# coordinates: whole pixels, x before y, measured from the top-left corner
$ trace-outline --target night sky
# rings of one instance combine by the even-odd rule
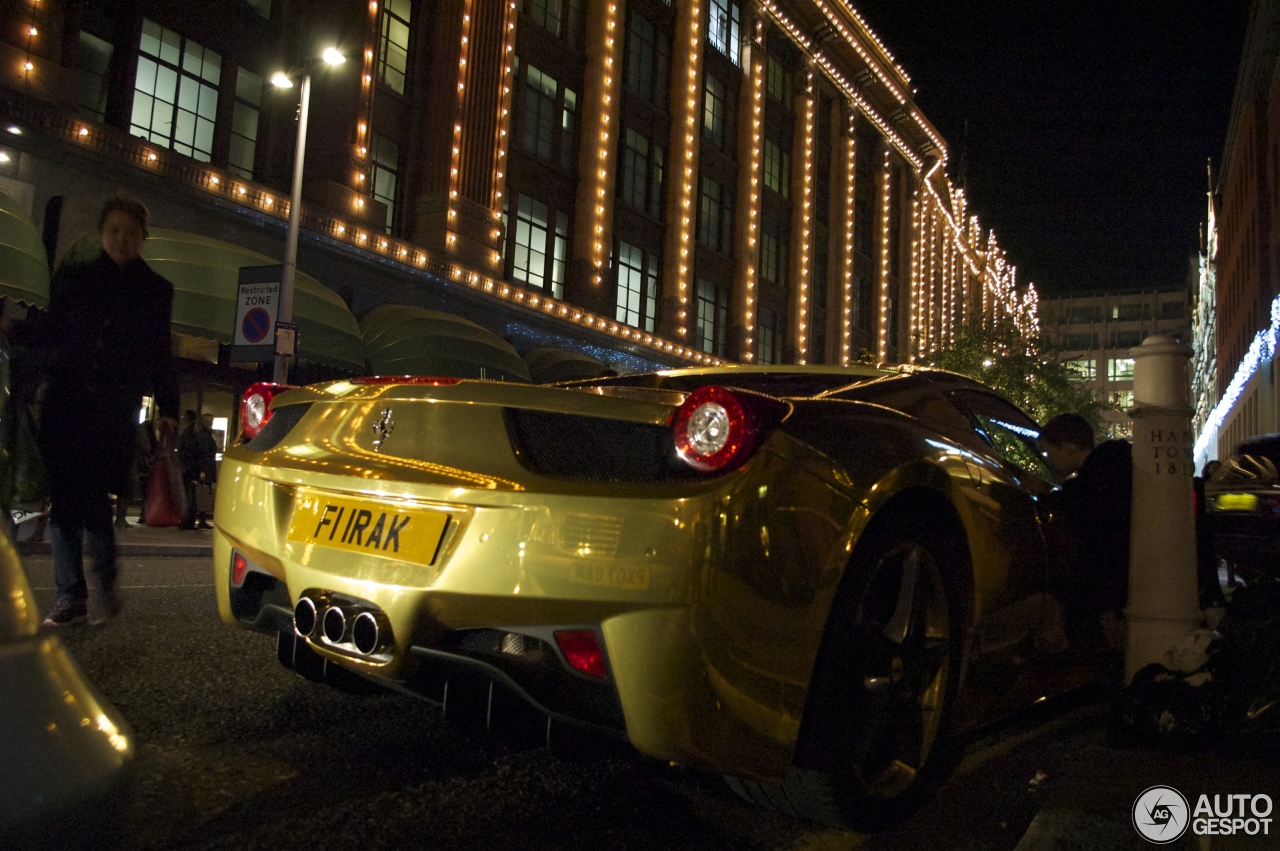
[[[951,180],[965,185],[971,206],[1017,266],[1019,281],[1033,280],[1043,297],[1138,288],[1182,287],[1206,209],[1206,162],[1220,163],[1248,11],[1248,0],[1104,0],[1094,3],[997,2],[972,0],[852,0],[856,8],[911,77],[918,105],[948,142]]]

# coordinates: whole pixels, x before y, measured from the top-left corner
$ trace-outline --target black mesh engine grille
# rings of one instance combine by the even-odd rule
[[[677,457],[670,429],[662,426],[610,419],[523,409],[507,409],[506,418],[513,445],[522,463],[534,472],[549,476],[583,480],[614,482],[660,482],[694,480],[707,477],[685,464]]]
[[[284,406],[273,411],[272,415],[260,432],[244,444],[248,449],[260,452],[265,452],[280,443],[301,419],[311,407],[311,403],[304,403]]]

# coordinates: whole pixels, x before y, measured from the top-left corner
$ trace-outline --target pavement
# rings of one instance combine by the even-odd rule
[[[118,555],[128,557],[143,556],[212,557],[212,530],[181,530],[176,527],[151,527],[140,524],[140,518],[135,510],[128,517],[128,527],[115,529]],[[31,524],[33,528],[37,521],[29,520],[19,526],[17,545],[19,552],[24,555],[47,555],[51,553],[47,533],[38,540],[31,538],[36,530],[23,528]]]

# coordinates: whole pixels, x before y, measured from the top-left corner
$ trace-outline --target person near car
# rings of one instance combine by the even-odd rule
[[[187,498],[187,515],[179,526],[183,529],[211,529],[206,512],[198,510],[197,488],[212,487],[216,478],[216,464],[217,446],[213,435],[205,426],[204,420],[193,410],[188,410],[183,414],[182,428],[179,438],[179,453],[183,469],[183,475]]]
[[[1048,500],[1061,544],[1056,553],[1061,562],[1059,591],[1064,596],[1068,634],[1080,648],[1121,649],[1124,640],[1123,613],[1128,591],[1132,486],[1132,446],[1127,440],[1109,440],[1095,446],[1093,428],[1082,416],[1068,412],[1051,418],[1041,431],[1039,441],[1047,463],[1064,481]]]
[[[148,233],[149,214],[144,204],[121,194],[106,200],[97,219],[103,250],[92,260],[63,263],[51,282],[48,310],[22,323],[0,321],[0,330],[45,354],[48,386],[44,398],[38,442],[46,468],[51,502],[49,532],[57,589],[56,603],[43,623],[57,627],[84,622],[102,623],[119,612],[118,571],[110,494],[127,492],[126,478],[132,473],[138,405],[144,393],[156,398],[162,430],[176,431],[178,381],[172,353],[170,325],[174,289],[171,283],[151,269],[139,255]],[[92,563],[92,581],[87,581],[83,559],[86,544]]]

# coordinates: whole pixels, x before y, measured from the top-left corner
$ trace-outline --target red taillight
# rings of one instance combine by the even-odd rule
[[[560,650],[572,668],[590,676],[603,679],[607,676],[603,652],[596,634],[593,630],[560,630],[553,634]]]
[[[352,379],[352,383],[359,384],[374,385],[397,384],[409,384],[439,386],[447,386],[459,383],[462,379],[454,377],[422,376],[405,375],[395,376],[387,376],[379,375]]]
[[[231,581],[232,585],[238,587],[242,585],[249,566],[247,559],[239,553],[235,553],[232,562]]]
[[[259,433],[269,420],[272,414],[270,406],[272,398],[290,388],[287,386],[264,382],[259,382],[250,386],[243,396],[240,414],[241,431],[244,439],[251,439]]]
[[[732,391],[718,386],[704,386],[692,392],[672,416],[671,423],[676,450],[681,459],[695,469],[708,472],[726,469],[747,459],[768,429],[782,421],[790,410],[788,404],[766,397]]]

